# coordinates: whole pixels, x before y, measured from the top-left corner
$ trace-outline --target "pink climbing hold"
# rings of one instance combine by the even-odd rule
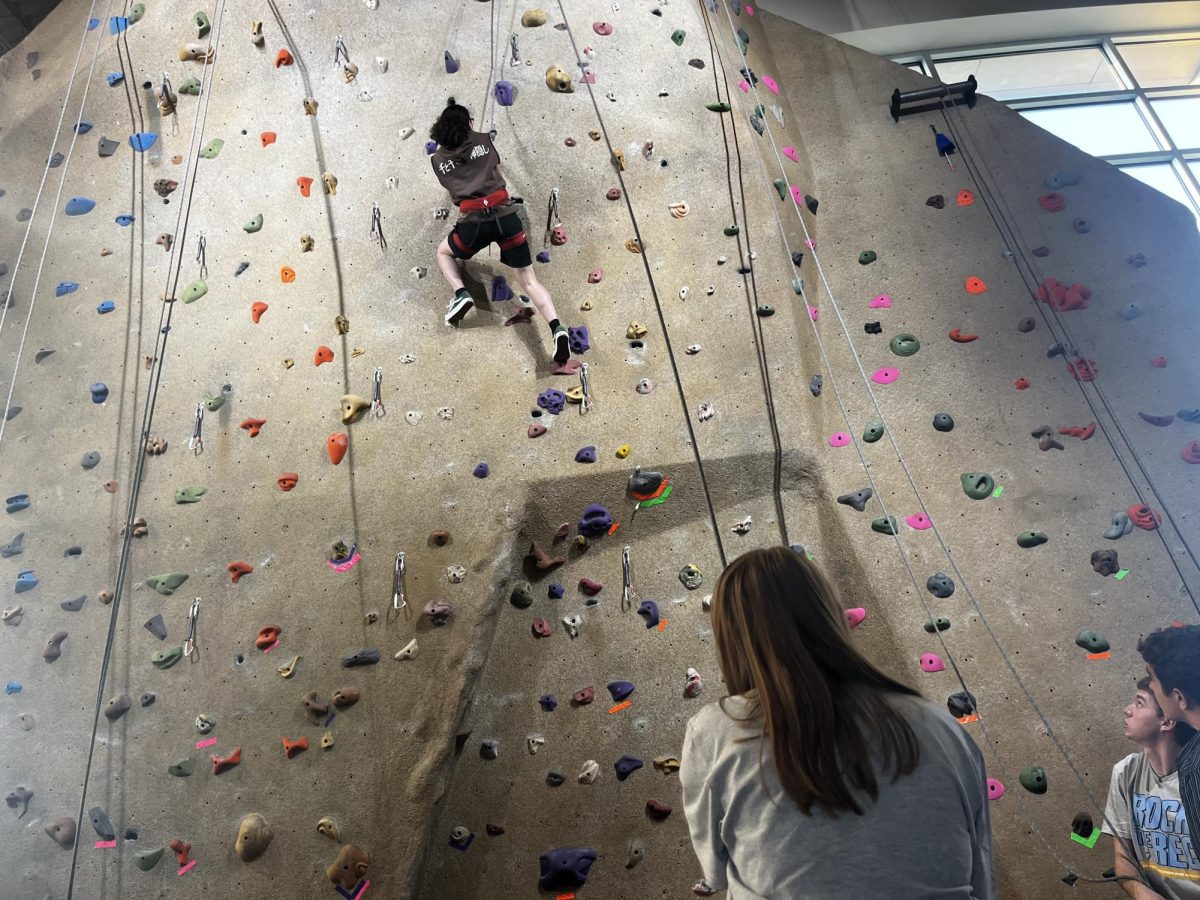
[[[785,156],[795,162],[799,163],[799,160],[797,152],[793,146],[790,145],[782,147],[782,151]]]
[[[887,309],[892,307],[892,298],[888,295],[878,295],[869,302],[869,307],[873,309]]]
[[[906,523],[915,530],[926,530],[932,527],[932,521],[923,513],[919,512],[911,515],[906,518]]]
[[[803,191],[798,187],[794,185],[789,185],[788,188],[791,195],[796,204],[803,207],[805,203]]]
[[[872,381],[881,384],[890,384],[894,382],[898,379],[900,374],[897,369],[888,367],[883,367],[876,370],[871,376]]]
[[[750,5],[746,4],[743,8],[748,16],[753,17],[755,13],[754,8]]]
[[[819,309],[815,307],[810,305],[808,307],[808,311],[811,321],[816,322],[819,317]]]
[[[750,88],[749,83],[743,78],[737,85],[739,89],[743,91],[743,93],[748,93]]]
[[[853,629],[862,623],[866,617],[866,609],[861,608],[850,608],[845,610],[845,614],[848,626]]]
[[[816,250],[816,244],[815,240],[811,239],[806,239],[805,246],[810,250]]]
[[[992,777],[987,777],[987,791],[989,800],[999,800],[1004,794],[1006,789],[1003,783]]]
[[[1167,358],[1159,356],[1151,359],[1151,366],[1158,368],[1165,368],[1167,364]]]
[[[835,432],[828,440],[829,446],[836,448],[847,446],[851,441],[850,435],[844,432]]]
[[[780,92],[777,82],[770,76],[762,76],[760,80],[773,94],[778,95]]]
[[[610,23],[599,21],[593,23],[593,29],[596,34],[603,36],[612,35],[613,27]]]
[[[924,672],[931,673],[935,673],[945,670],[945,665],[941,657],[933,653],[923,653],[920,658],[920,665]]]

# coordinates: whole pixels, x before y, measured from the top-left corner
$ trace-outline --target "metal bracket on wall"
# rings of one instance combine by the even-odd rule
[[[951,105],[963,102],[970,108],[974,107],[976,100],[977,82],[973,74],[965,81],[949,85],[941,84],[932,87],[902,93],[898,88],[892,92],[889,109],[894,122],[898,123],[901,116],[916,113],[938,110],[945,106],[947,96]],[[938,101],[902,109],[904,104],[934,100]]]

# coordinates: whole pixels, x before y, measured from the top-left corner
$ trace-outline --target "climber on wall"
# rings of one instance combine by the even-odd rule
[[[467,260],[495,241],[499,246],[501,262],[510,267],[521,289],[550,326],[556,363],[565,363],[570,357],[568,332],[558,319],[550,294],[534,274],[526,235],[499,169],[500,159],[489,135],[472,130],[473,119],[465,107],[458,105],[452,97],[430,131],[430,138],[439,145],[431,160],[434,172],[459,209],[459,218],[449,235],[437,248],[438,267],[455,293],[444,318],[447,324],[456,326],[474,305],[464,285],[457,260]]]

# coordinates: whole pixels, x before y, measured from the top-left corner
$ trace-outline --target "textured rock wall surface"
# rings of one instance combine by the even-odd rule
[[[687,717],[722,693],[703,600],[726,557],[781,541],[804,544],[867,617],[856,633],[874,659],[939,702],[962,687],[951,670],[923,673],[918,658],[934,652],[956,665],[984,715],[969,727],[1008,792],[992,807],[1004,896],[1056,896],[1067,867],[1094,877],[1110,863],[1104,842],[1089,852],[1069,839],[1070,818],[1104,797],[1110,764],[1124,752],[1118,714],[1139,671],[1138,634],[1195,615],[1195,469],[1180,458],[1197,425],[1144,421],[1192,407],[1196,230],[1184,209],[990,103],[892,122],[885,109],[891,89],[923,86],[922,77],[750,8],[584,3],[523,28],[524,6],[500,3],[345,4],[207,7],[215,63],[180,62],[178,48],[198,40],[193,5],[155,0],[120,37],[85,22],[133,12],[130,6],[64,2],[0,67],[0,257],[15,298],[0,327],[5,390],[22,409],[0,432],[3,496],[29,493],[32,505],[6,516],[4,541],[23,530],[24,551],[2,562],[4,579],[31,568],[41,583],[1,604],[24,607],[20,624],[0,628],[0,680],[23,686],[0,700],[0,785],[34,791],[28,813],[0,815],[5,897],[66,897],[73,856],[45,835],[47,822],[77,815],[96,705],[127,692],[133,708],[114,722],[100,715],[85,809],[104,807],[121,837],[108,849],[80,822],[75,897],[334,895],[324,873],[339,847],[315,827],[325,815],[371,857],[369,897],[536,896],[539,854],[554,846],[591,846],[601,854],[581,897],[685,896],[698,876],[681,811],[658,823],[644,813],[648,798],[679,807],[677,779],[651,763],[676,754]],[[490,128],[489,84],[500,77],[517,86],[515,104],[493,110],[498,146],[537,252],[552,188],[570,239],[536,268],[567,324],[589,326],[592,411],[532,416],[538,392],[579,383],[551,373],[545,324],[503,326],[514,304],[482,302],[457,331],[441,325],[446,292],[433,264],[444,202],[422,147],[429,124],[452,93]],[[552,536],[595,501],[620,525],[584,550]],[[634,514],[625,483],[633,465],[667,473],[672,496]],[[533,582],[532,606],[509,603],[533,539],[566,562]],[[1144,501],[1164,515],[1163,527],[1105,541],[1111,514]],[[299,697],[354,686],[363,696],[328,723],[310,723]],[[256,811],[275,834],[262,858],[245,864],[234,850],[240,821]],[[1033,297],[1046,276],[1091,288],[1087,309],[1059,310]],[[622,602],[621,549],[628,543],[638,598],[655,601],[665,625],[651,628]],[[549,65],[570,70],[589,46],[596,83],[559,95],[544,85]],[[340,424],[341,395],[370,396],[378,366],[387,416]],[[146,88],[162,75],[204,82],[164,119]],[[161,671],[150,655],[183,644],[191,598],[201,597],[196,654]],[[179,837],[197,865],[180,877],[171,852],[148,873],[134,859]],[[204,420],[204,453],[188,450],[197,403],[226,386],[230,397]],[[466,266],[477,300],[504,271],[494,250]],[[405,551],[410,615],[391,611],[393,558]],[[1059,213],[1037,204],[1058,171],[1079,175]],[[960,473],[988,472],[1003,492],[980,502],[964,496]],[[1112,658],[1092,661],[1073,641],[1082,628],[1109,638]],[[342,573],[326,565],[334,541],[356,545],[362,562]],[[1049,793],[1026,794],[1017,774],[1031,764],[1046,768]],[[1092,551],[1119,550],[1122,579],[1092,571]],[[935,152],[929,123],[959,143],[953,171]],[[381,650],[379,665],[345,669],[340,659],[365,646]],[[634,682],[631,706],[610,712],[610,681]],[[942,571],[958,584],[952,598],[933,598],[924,580]],[[324,443],[339,430],[350,434],[346,460],[333,466]],[[871,483],[876,495],[861,513],[835,500]],[[452,604],[450,622],[436,627],[420,610],[435,598]],[[172,571],[189,579],[166,597],[144,582]],[[170,446],[139,463],[149,399],[150,433]],[[347,84],[333,51],[340,34],[359,73]],[[241,747],[241,765],[214,776],[208,758]],[[922,342],[915,356],[893,355],[888,342],[906,332]],[[627,753],[646,767],[618,783],[612,765]],[[1042,451],[1030,433],[1045,424],[1064,447]],[[68,631],[57,661],[41,658],[47,637]],[[702,673],[704,694],[684,698],[686,668]],[[370,239],[372,203],[380,208],[386,250]],[[870,529],[885,512],[901,520],[895,538]],[[287,760],[280,741],[304,736],[311,749]],[[64,216],[70,197],[97,201],[88,215]],[[254,640],[268,624],[282,630],[265,655]],[[922,628],[932,614],[952,621],[940,640]],[[447,843],[458,825],[476,836],[465,852]],[[121,528],[141,515],[149,534],[124,541]],[[632,839],[644,842],[646,863],[624,867]],[[797,186],[799,205],[780,202],[774,180]],[[1021,550],[1017,534],[1044,531],[1049,543]],[[130,149],[133,132],[160,135],[144,154]],[[1096,380],[1079,382],[1066,367],[1082,358]],[[869,420],[887,423],[881,441],[861,440]],[[174,778],[167,766],[190,756],[195,774]],[[688,590],[678,576],[689,563],[705,582]],[[600,764],[594,785],[576,781],[588,759]],[[162,642],[142,625],[158,613],[168,633]],[[198,503],[174,502],[187,486],[207,488]],[[746,62],[759,80],[750,93],[737,88]],[[597,700],[576,708],[570,695],[591,685]],[[1056,432],[1097,422],[1088,441]],[[639,349],[625,337],[632,321],[647,327]],[[263,20],[263,47],[251,42],[248,18]],[[868,380],[881,367],[900,371],[891,385]],[[936,528],[914,529],[904,519],[924,511]],[[152,187],[159,178],[180,182],[165,200]],[[208,293],[185,305],[185,290],[201,279]],[[214,137],[225,142],[215,159],[197,158]],[[203,713],[217,722],[207,739],[193,723]],[[573,461],[584,445],[597,447],[597,463]],[[930,425],[941,411],[955,418],[950,433]],[[548,619],[553,635],[534,637],[533,618]],[[591,604],[579,579],[604,584]],[[512,32],[525,65],[508,65]],[[98,692],[112,616],[111,658]],[[254,567],[233,584],[229,563]],[[584,617],[573,640],[562,617]],[[416,638],[415,659],[391,658]],[[747,118],[761,101],[761,137]],[[204,235],[207,275],[194,257]]]

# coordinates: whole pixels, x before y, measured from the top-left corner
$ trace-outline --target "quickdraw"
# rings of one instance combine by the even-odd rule
[[[335,65],[343,61],[349,65],[350,60],[347,48],[341,36],[337,35],[335,39],[334,55],[333,64]]]
[[[200,607],[200,597],[195,597],[189,610],[188,617],[188,626],[187,635],[183,643],[183,655],[186,657],[193,657],[192,662],[199,658],[196,652],[196,642],[197,624]]]
[[[371,405],[372,412],[376,418],[381,418],[386,415],[386,410],[381,397],[381,393],[382,377],[383,371],[382,367],[377,367],[375,371],[374,378],[373,397]]]
[[[193,451],[194,455],[200,455],[203,451],[202,425],[204,414],[204,407],[203,403],[198,403],[197,406],[193,433],[188,443],[188,447]]]
[[[584,415],[590,410],[592,403],[590,392],[590,383],[587,363],[582,363],[579,372],[582,394],[582,399],[580,403],[580,414]]]
[[[387,242],[382,230],[381,217],[381,212],[376,202],[372,204],[370,235],[371,239],[379,245],[381,250],[385,250],[387,246]]]
[[[544,248],[550,241],[551,233],[556,229],[561,227],[561,222],[559,213],[558,200],[559,192],[557,188],[551,190],[548,202],[548,207],[547,222],[543,242]]]
[[[202,280],[206,279],[208,274],[206,258],[206,237],[202,232],[198,238],[196,261],[199,265],[199,278]]]

